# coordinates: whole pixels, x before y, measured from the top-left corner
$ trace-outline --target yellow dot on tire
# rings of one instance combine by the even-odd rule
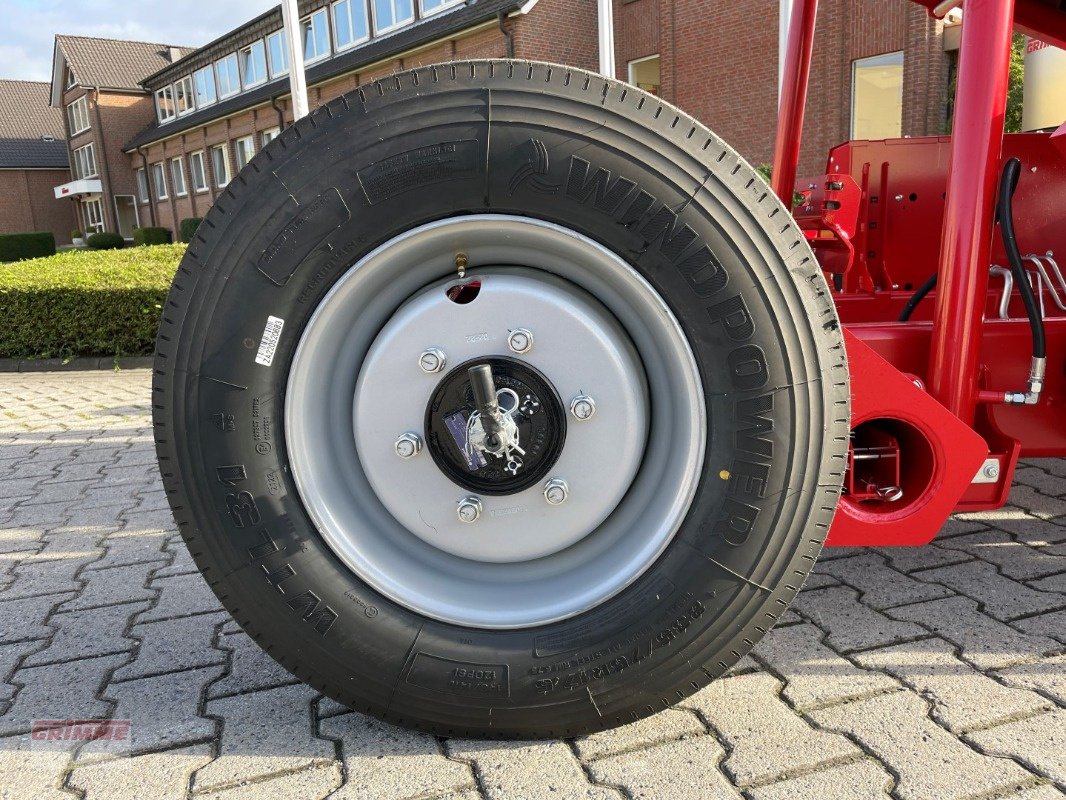
[[[732,474],[727,470],[722,469],[719,474],[719,475],[722,480],[729,480]]]

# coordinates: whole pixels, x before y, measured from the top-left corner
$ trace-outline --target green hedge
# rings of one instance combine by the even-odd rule
[[[27,232],[25,233],[0,234],[0,262],[12,262],[56,254],[56,247],[54,234],[50,232]]]
[[[188,218],[182,219],[180,225],[180,240],[185,243],[190,243],[203,219],[199,217]]]
[[[105,250],[120,249],[124,247],[125,241],[121,234],[110,232],[100,232],[89,235],[85,243],[92,249],[97,250]]]
[[[49,257],[0,266],[0,358],[28,359],[151,355],[160,313],[179,261],[185,250],[185,245],[167,245],[108,251],[72,250]]]
[[[134,229],[133,236],[134,245],[157,245],[170,244],[173,240],[169,229],[161,227],[141,227]]]

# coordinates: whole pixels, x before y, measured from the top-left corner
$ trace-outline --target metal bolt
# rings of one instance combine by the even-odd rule
[[[429,348],[422,353],[419,358],[419,367],[427,374],[439,373],[444,367],[446,363],[446,356],[442,350],[435,348]]]
[[[567,500],[569,491],[567,482],[562,479],[556,478],[550,480],[545,484],[544,493],[545,499],[550,505],[557,506],[562,505]]]
[[[395,443],[395,451],[398,456],[403,459],[409,459],[419,454],[423,446],[422,438],[417,433],[407,432],[398,437]]]
[[[594,400],[590,396],[584,395],[579,395],[572,400],[570,407],[571,412],[578,421],[586,421],[592,418],[596,412],[596,405]]]
[[[469,496],[459,501],[457,511],[458,517],[461,522],[469,524],[477,521],[480,517],[484,508],[481,501],[478,497]]]
[[[998,479],[1000,472],[1000,468],[998,463],[988,463],[984,468],[983,472],[986,477],[993,480]]]
[[[508,339],[509,348],[516,354],[524,354],[530,351],[533,346],[533,334],[527,329],[519,328],[510,332]]]

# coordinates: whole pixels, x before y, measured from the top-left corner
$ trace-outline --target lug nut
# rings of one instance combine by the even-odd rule
[[[457,514],[460,521],[468,524],[476,522],[481,516],[483,508],[480,498],[470,496],[459,501],[457,510]]]
[[[545,485],[544,490],[544,495],[546,500],[550,505],[557,506],[561,505],[567,501],[569,491],[567,482],[562,479],[557,478],[549,480]]]
[[[596,406],[595,402],[590,396],[584,395],[580,395],[572,400],[570,407],[572,415],[579,421],[586,421],[592,418],[596,411]]]
[[[398,456],[403,459],[410,459],[417,455],[421,452],[423,445],[422,438],[417,434],[411,432],[407,432],[398,437],[395,443],[395,451]]]
[[[446,363],[446,356],[442,350],[435,348],[429,348],[422,353],[419,358],[419,365],[423,372],[428,374],[439,373],[444,367]]]
[[[510,332],[508,339],[509,348],[516,354],[524,354],[529,352],[533,346],[533,334],[527,329],[519,328]]]

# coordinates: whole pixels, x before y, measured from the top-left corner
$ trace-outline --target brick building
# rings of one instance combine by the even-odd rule
[[[177,233],[182,219],[203,216],[228,181],[261,147],[292,121],[285,47],[280,10],[276,8],[204,46],[190,51],[165,46],[57,36],[52,102],[68,108],[86,98],[91,128],[72,137],[71,150],[77,185],[87,142],[106,155],[93,185],[77,187],[86,224],[129,233],[132,224],[164,226]],[[312,108],[395,70],[456,59],[510,57],[559,62],[593,70],[598,68],[598,19],[594,0],[300,0],[300,30]],[[697,116],[756,164],[771,161],[778,77],[777,0],[614,0],[618,77],[638,84]],[[945,125],[952,55],[947,49],[943,23],[930,19],[922,8],[905,0],[822,0],[802,171],[821,172],[829,147],[855,135],[872,138],[942,133]],[[110,65],[101,83],[103,61]]]
[[[52,231],[58,243],[68,242],[75,220],[70,204],[55,200],[51,188],[70,179],[66,140],[61,110],[48,105],[49,84],[42,82],[0,80],[0,233],[13,233],[34,231]]]

